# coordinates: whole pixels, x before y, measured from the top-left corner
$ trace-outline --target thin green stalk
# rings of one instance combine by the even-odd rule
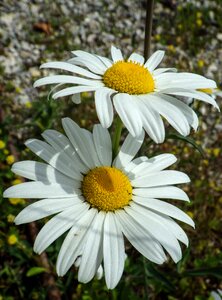
[[[123,124],[120,118],[118,117],[116,125],[116,127],[113,137],[113,158],[115,158],[117,154],[119,149],[119,145],[121,136],[122,128],[123,128]]]
[[[146,61],[150,55],[151,36],[152,34],[152,24],[153,12],[154,0],[147,0],[146,7],[146,14],[145,27],[145,31],[144,48],[144,57]]]
[[[149,293],[148,289],[149,283],[147,278],[148,274],[146,265],[147,261],[146,263],[146,259],[147,258],[143,257],[143,265],[144,273],[145,289],[146,299],[149,299]]]

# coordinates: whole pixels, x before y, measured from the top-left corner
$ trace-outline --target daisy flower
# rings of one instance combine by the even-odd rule
[[[104,128],[108,128],[112,124],[114,112],[113,106],[131,135],[138,137],[144,129],[153,140],[157,143],[163,142],[165,137],[165,129],[161,116],[165,118],[179,133],[185,136],[189,134],[191,126],[196,130],[198,126],[198,119],[196,113],[188,106],[175,97],[180,96],[191,97],[209,103],[218,108],[217,104],[213,98],[205,93],[197,90],[204,88],[216,88],[216,84],[214,81],[193,73],[175,73],[176,69],[168,68],[157,68],[164,56],[164,51],[157,51],[145,62],[142,56],[135,53],[131,54],[128,60],[124,60],[121,50],[111,46],[111,52],[112,60],[107,58],[85,52],[80,50],[71,52],[76,56],[67,62],[52,62],[44,63],[40,68],[46,68],[59,69],[73,73],[75,75],[60,75],[48,76],[40,79],[35,82],[34,87],[50,84],[57,84],[52,93],[52,97],[56,99],[64,96],[73,95],[73,101],[80,104],[80,93],[87,91],[95,91],[95,105],[98,117],[101,124]],[[65,88],[60,87],[65,84],[73,85]]]
[[[14,173],[32,180],[8,188],[4,193],[4,197],[37,198],[41,199],[22,210],[15,219],[16,225],[34,221],[51,215],[55,215],[43,226],[34,243],[34,251],[40,254],[61,235],[68,231],[60,250],[57,261],[57,274],[62,277],[70,268],[74,264],[79,267],[78,274],[78,280],[84,283],[89,282],[97,272],[101,273],[101,263],[104,270],[107,287],[111,289],[115,287],[119,281],[123,272],[125,257],[124,236],[141,254],[154,263],[161,264],[167,259],[166,251],[176,263],[182,258],[181,249],[179,241],[188,246],[188,238],[184,231],[174,220],[178,220],[194,226],[192,219],[182,211],[173,205],[159,199],[169,198],[188,201],[187,193],[172,185],[190,182],[188,176],[181,172],[173,170],[163,170],[176,161],[175,155],[169,154],[163,154],[152,158],[142,157],[134,158],[143,142],[144,132],[140,135],[139,139],[134,139],[130,133],[123,143],[116,157],[112,159],[112,149],[111,140],[108,130],[99,125],[94,126],[93,133],[81,128],[69,118],[64,118],[63,127],[67,136],[53,130],[47,130],[42,134],[45,140],[30,139],[26,143],[27,147],[47,163],[28,161],[16,162],[11,169]]]

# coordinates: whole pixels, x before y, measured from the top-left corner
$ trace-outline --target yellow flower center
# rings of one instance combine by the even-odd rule
[[[103,81],[106,86],[115,90],[120,93],[137,94],[135,95],[142,94],[146,94],[154,91],[154,80],[151,74],[148,69],[138,63],[132,62],[118,61],[109,68],[106,71],[103,76]]]
[[[128,178],[124,173],[115,167],[110,167],[105,166],[99,167],[90,170],[84,178],[82,184],[82,191],[83,195],[87,202],[91,204],[91,206],[99,210],[108,211],[114,211],[128,205],[132,198],[132,187]]]
[[[208,94],[213,94],[213,89],[209,88],[204,88],[206,89],[199,89],[197,90]]]

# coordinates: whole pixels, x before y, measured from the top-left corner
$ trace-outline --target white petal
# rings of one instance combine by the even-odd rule
[[[163,116],[179,133],[185,136],[187,136],[188,135],[190,131],[190,127],[188,122],[186,118],[179,108],[178,108],[167,101],[167,95],[162,94],[158,94],[156,93],[155,95],[149,96],[149,103],[153,108],[155,110]]]
[[[171,170],[166,170],[168,171],[163,171],[157,172],[153,174],[149,174],[138,177],[131,181],[131,184],[135,187],[151,187],[167,185],[185,183],[190,182],[189,178],[185,173],[177,171]]]
[[[143,176],[147,174],[154,173],[162,170],[166,168],[171,165],[177,160],[175,156],[171,154],[163,154],[158,156],[157,156],[152,159],[150,159],[147,161],[143,162],[135,167],[136,168],[131,169],[130,173],[128,175],[131,179],[135,179],[134,178]]]
[[[71,98],[72,102],[76,104],[80,104],[81,102],[81,94],[79,93],[75,93],[77,94],[73,94]]]
[[[46,68],[59,69],[71,72],[88,77],[94,79],[102,79],[102,77],[86,70],[77,66],[75,66],[72,64],[66,62],[54,61],[55,62],[50,62],[42,64],[40,67],[40,69]]]
[[[162,215],[152,213],[144,211],[143,209],[139,208],[139,210],[138,210],[138,206],[136,206],[136,210],[141,213],[142,213],[145,218],[147,217],[147,213],[148,213],[153,217],[154,217],[156,221],[164,226],[165,226],[166,230],[172,234],[177,239],[183,243],[184,243],[187,247],[189,242],[187,236],[183,229],[173,220],[169,217]],[[157,225],[158,227],[158,224]]]
[[[111,96],[114,92],[114,90],[105,87],[103,88],[97,89],[95,93],[95,102],[96,110],[99,120],[101,124],[104,128],[109,128],[111,125],[113,121],[113,106],[111,100]]]
[[[150,198],[174,199],[186,201],[189,201],[189,199],[186,193],[181,189],[177,187],[171,186],[162,186],[158,187],[142,188],[133,189],[133,194],[138,196]]]
[[[21,211],[16,217],[14,221],[17,225],[32,222],[43,218],[62,211],[68,208],[72,208],[75,204],[80,203],[81,203],[81,201],[77,195],[76,197],[66,198],[62,198],[48,199],[40,200],[28,206]]]
[[[123,61],[124,60],[122,54],[121,50],[115,47],[116,46],[111,46],[111,55],[114,62],[121,61]]]
[[[117,94],[113,97],[113,102],[114,106],[122,121],[125,126],[132,135],[132,136],[137,137],[141,134],[142,130],[142,123],[140,111],[138,110],[138,106],[136,102],[137,101],[136,97],[134,97],[128,94],[121,93]]]
[[[220,109],[218,105],[212,96],[208,95],[207,94],[200,91],[196,91],[195,96],[194,98],[200,100],[201,100],[212,105],[220,111]]]
[[[133,200],[137,203],[149,209],[154,210],[165,215],[167,215],[171,217],[181,221],[185,223],[190,225],[190,226],[194,227],[194,223],[192,219],[186,214],[175,206],[166,202],[160,200],[154,199],[150,199],[137,196],[133,196]]]
[[[192,109],[187,105],[181,101],[177,99],[174,97],[169,97],[168,95],[168,97],[164,99],[166,101],[178,108],[180,109],[180,110],[183,114],[187,120],[190,125],[195,129],[193,130],[197,130],[198,124],[198,118],[196,114],[193,109]]]
[[[101,61],[100,61],[99,65],[93,58],[93,60],[89,58],[75,57],[73,58],[68,60],[69,63],[76,65],[84,66],[88,68],[91,72],[101,75],[103,75],[105,72],[106,71],[106,67],[104,66]],[[94,58],[96,58],[95,55]],[[101,63],[102,64],[102,68],[101,65]]]
[[[144,66],[147,67],[150,72],[151,72],[159,65],[163,58],[165,53],[164,51],[159,50],[155,52],[147,61]]]
[[[148,173],[148,171],[147,171],[151,165],[153,164],[148,161],[143,161],[145,162],[141,162],[141,163],[136,165],[132,168],[131,168],[130,172],[127,173],[127,175],[129,178],[131,180],[136,179],[134,178],[139,177]]]
[[[83,133],[83,131],[75,122],[68,118],[64,118],[62,121],[63,127],[76,152],[82,160],[90,169],[96,167],[95,162],[96,153],[94,152],[92,148],[88,147],[90,146],[90,141],[88,137]],[[94,144],[93,147],[94,149]]]
[[[128,164],[124,167],[124,171],[127,173],[132,171],[130,170],[132,170],[137,166],[146,161],[148,161],[148,158],[146,156],[142,156],[140,157],[139,157],[133,160]]]
[[[73,95],[77,93],[85,92],[89,92],[97,90],[97,89],[101,87],[95,86],[76,86],[72,87],[69,87],[61,90],[53,94],[52,97],[53,99],[57,99],[57,98],[66,96]]]
[[[95,275],[99,266],[101,263],[103,257],[102,256],[101,250],[102,244],[102,236],[104,219],[106,214],[105,213],[101,211],[95,217],[88,231],[87,236],[85,247],[84,247],[82,255],[80,267],[79,266],[78,279],[79,281],[85,283],[89,282]]]
[[[149,159],[148,162],[153,164],[147,168],[147,173],[155,172],[160,171],[170,166],[176,162],[177,160],[177,158],[172,154],[161,154]]]
[[[25,144],[29,149],[45,161],[58,170],[64,174],[72,178],[77,180],[81,180],[82,176],[79,172],[79,171],[75,166],[74,162],[69,158],[65,152],[65,151],[60,150],[56,150],[52,147],[46,143],[40,140],[34,139],[29,139]]]
[[[40,66],[40,68],[46,68],[61,69],[67,71],[68,71],[81,75],[94,79],[101,79],[101,76],[99,76],[95,74],[84,69],[69,63],[65,62],[59,62],[55,61],[57,62],[51,62],[45,63]]]
[[[169,88],[182,88],[192,90],[208,88],[216,88],[216,84],[215,81],[207,79],[204,77],[200,75],[191,73],[163,73],[155,77],[156,82],[155,86],[157,90],[161,90]]]
[[[169,72],[169,71],[172,72],[177,72],[177,69],[175,68],[158,68],[157,70],[156,68],[153,72],[153,75],[156,76],[162,73]]]
[[[87,148],[90,149],[91,157],[93,161],[93,162],[96,167],[101,166],[101,163],[98,156],[95,145],[93,140],[93,136],[92,133],[87,130],[82,128],[81,130],[82,134],[85,138],[85,143]]]
[[[134,220],[140,223],[142,228],[146,228],[149,233],[158,241],[160,242],[160,243],[166,250],[170,255],[174,261],[174,262],[178,262],[181,259],[182,255],[181,249],[179,244],[177,240],[173,234],[162,224],[159,219],[155,217],[155,213],[150,212],[152,211],[147,211],[142,207],[133,202],[130,207],[126,207],[125,210]]]
[[[52,75],[54,76],[49,76],[42,78],[38,80],[34,83],[34,87],[38,87],[44,85],[61,83],[74,84],[80,84],[94,87],[98,87],[103,86],[103,83],[101,81],[90,79],[86,79],[79,77],[67,75]]]
[[[18,162],[13,165],[11,170],[16,174],[24,177],[31,180],[40,181],[44,182],[45,184],[50,183],[58,183],[76,187],[76,188],[80,187],[80,183],[61,173],[57,170],[51,166],[47,164],[34,161],[21,161],[19,162]]]
[[[108,212],[106,215],[104,223],[104,230],[103,249],[103,253],[104,259],[103,259],[105,275],[106,284],[109,289],[113,289],[118,283],[122,275],[124,267],[125,257],[124,242],[121,230],[120,231],[120,226],[114,213]]]
[[[70,197],[81,194],[81,191],[73,186],[68,186],[63,184],[63,185],[55,183],[49,184],[50,183],[43,184],[45,183],[37,181],[35,182],[27,182],[16,185],[9,188],[4,192],[3,196],[7,198],[51,198]]]
[[[49,221],[45,224],[38,234],[35,241],[34,246],[34,251],[39,254],[40,254],[51,244],[59,237],[70,228],[71,228],[74,223],[88,210],[89,206],[83,203],[79,204],[76,204],[73,208],[69,208],[54,217]]]
[[[75,166],[75,169],[81,171],[79,172],[85,173],[89,170],[87,166],[81,161],[78,155],[70,142],[66,136],[54,130],[45,130],[42,134],[42,135],[47,142],[56,150],[62,152],[64,151],[72,162],[72,166]]]
[[[95,216],[98,212],[97,210],[92,208],[93,209],[90,209],[78,220],[73,225],[71,229],[64,240],[64,241],[61,247],[57,260],[56,266],[57,272],[59,276],[64,276],[65,274],[74,263],[77,258],[82,252],[84,248],[86,242],[87,232],[92,221]]]
[[[113,62],[109,59],[108,58],[97,55],[96,55],[103,63],[107,68],[110,68],[112,66]]]
[[[142,133],[137,139],[133,138],[131,134],[128,134],[125,140],[120,149],[120,150],[113,163],[114,166],[121,169],[124,169],[126,165],[130,163],[131,159],[132,160],[139,150],[143,142],[144,138],[144,132],[142,132]]]
[[[188,238],[186,234],[182,228],[173,220],[169,217],[157,214],[156,215],[155,217],[159,218],[160,222],[162,222],[165,226],[176,238],[187,246],[188,246],[189,242]]]
[[[123,233],[132,245],[143,255],[149,260],[158,264],[162,264],[166,259],[165,253],[164,252],[160,244],[153,237],[147,230],[147,229],[141,226],[139,222],[136,221],[130,216],[122,210],[118,210],[115,212],[118,217],[119,222],[120,221]]]
[[[101,280],[103,275],[103,269],[102,265],[100,265],[96,273],[96,278],[99,280]]]
[[[165,130],[163,122],[160,116],[152,107],[149,103],[149,95],[145,95],[147,96],[137,96],[138,103],[137,104],[139,108],[140,114],[140,116],[142,119],[143,126],[145,130],[152,139],[157,143],[161,143],[164,141],[165,135]]]
[[[136,53],[132,53],[128,59],[128,61],[130,61],[138,63],[142,65],[143,65],[144,61],[144,57]]]
[[[94,72],[100,74],[102,71],[102,75],[106,70],[107,68],[99,58],[95,55],[79,50],[75,51],[72,51],[73,54],[82,59],[83,62],[87,62],[86,66],[88,65],[88,61],[89,62],[95,66],[97,70],[98,71]]]
[[[111,166],[112,160],[112,144],[111,140],[110,135],[107,129],[104,128],[100,125],[94,125],[93,132],[93,139],[97,154],[100,161],[102,165],[109,166]]]

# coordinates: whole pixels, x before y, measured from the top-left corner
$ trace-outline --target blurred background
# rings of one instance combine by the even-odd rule
[[[222,120],[221,115],[209,105],[195,101],[192,105],[199,115],[200,123],[198,132],[192,132],[189,139],[180,139],[169,126],[166,142],[157,146],[148,141],[143,147],[142,152],[149,157],[159,153],[172,152],[179,158],[175,168],[188,173],[192,183],[183,187],[191,199],[190,203],[171,201],[185,211],[193,218],[196,224],[195,231],[183,225],[190,239],[190,245],[186,250],[183,246],[183,258],[176,266],[171,260],[160,266],[150,263],[127,244],[127,258],[124,274],[117,288],[111,291],[107,290],[104,280],[95,279],[87,285],[77,283],[77,273],[75,267],[62,278],[58,278],[55,271],[56,258],[64,236],[59,239],[40,256],[32,252],[33,241],[38,231],[47,219],[27,225],[15,226],[13,223],[14,217],[31,201],[22,199],[0,199],[1,208],[0,229],[0,300],[35,299],[65,300],[76,299],[88,300],[101,299],[166,299],[173,300],[180,299],[209,300],[218,299],[222,284],[221,222],[222,218]],[[1,191],[12,185],[20,183],[23,179],[16,176],[10,171],[11,166],[16,160],[37,159],[24,147],[24,141],[33,137],[40,138],[42,131],[48,128],[61,130],[61,117],[70,116],[80,125],[88,129],[98,122],[91,93],[83,93],[83,103],[78,106],[72,103],[70,97],[53,101],[47,98],[49,86],[37,90],[33,88],[33,82],[49,72],[38,69],[41,63],[53,60],[65,60],[71,57],[70,51],[78,49],[110,57],[110,48],[112,44],[122,49],[126,58],[133,50],[143,55],[145,13],[146,1],[116,0],[78,0],[30,1],[0,0],[0,185]],[[222,0],[156,0],[154,8],[153,31],[151,48],[152,52],[158,49],[165,50],[166,54],[161,66],[175,67],[182,71],[195,72],[215,80],[222,89]],[[222,99],[218,97],[218,103],[221,107]]]

